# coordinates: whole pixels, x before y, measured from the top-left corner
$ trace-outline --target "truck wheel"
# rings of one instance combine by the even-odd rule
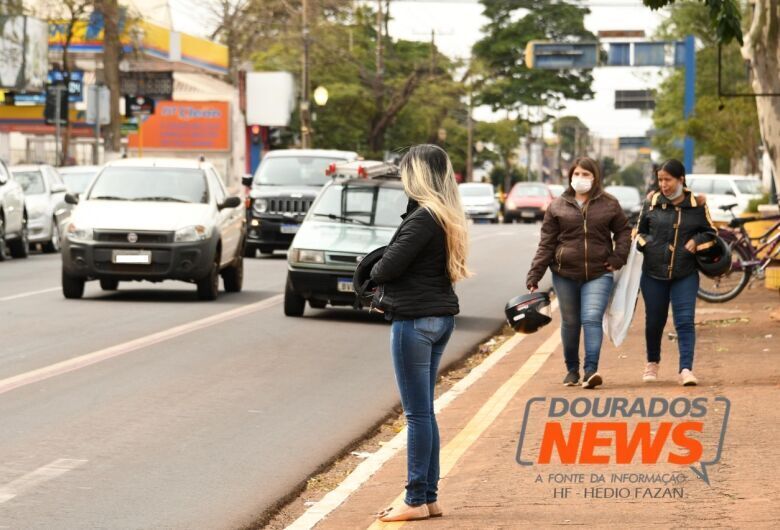
[[[299,317],[303,316],[305,308],[305,299],[294,292],[290,279],[288,278],[285,289],[284,302],[284,313],[286,316]]]
[[[259,249],[260,253],[264,256],[268,256],[272,255],[274,251],[273,247],[264,246],[260,246]]]
[[[62,288],[63,294],[66,299],[78,299],[82,298],[84,292],[85,280],[81,278],[70,276],[63,269],[62,274]]]
[[[239,256],[234,263],[234,264],[227,268],[222,272],[222,276],[225,290],[227,292],[239,292],[242,290],[243,278],[243,257]]]
[[[9,255],[6,239],[4,217],[0,213],[0,261],[5,261],[10,258],[10,253]]]
[[[101,278],[99,281],[102,290],[107,291],[114,291],[118,290],[119,280],[109,278]]]
[[[208,274],[196,282],[198,298],[201,300],[214,300],[218,297],[219,275],[219,256],[217,255]]]
[[[325,308],[327,304],[325,301],[317,300],[309,300],[309,304],[312,308],[319,309],[323,309]]]

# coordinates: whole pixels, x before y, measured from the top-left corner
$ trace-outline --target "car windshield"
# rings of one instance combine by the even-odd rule
[[[297,185],[304,186],[320,186],[326,183],[330,178],[326,175],[326,170],[330,164],[344,160],[327,157],[299,157],[291,156],[289,157],[268,158],[261,163],[256,174],[254,181],[255,186],[264,185],[293,186]]]
[[[459,190],[462,197],[492,197],[494,192],[492,186],[486,185],[488,186],[460,186]]]
[[[72,172],[62,173],[61,176],[69,192],[79,194],[84,192],[87,186],[96,173],[95,171],[90,171],[86,172]]]
[[[558,197],[565,191],[565,187],[561,185],[549,185],[548,187],[554,197]]]
[[[23,189],[24,193],[28,195],[45,193],[45,187],[42,174],[37,170],[30,171],[14,171],[13,175],[16,181],[20,184]]]
[[[543,197],[548,195],[548,191],[545,187],[541,186],[518,186],[513,189],[512,194],[519,197],[528,196]]]
[[[199,169],[151,167],[108,167],[100,173],[90,191],[88,199],[93,200],[111,200],[160,201],[198,203],[207,203],[209,199],[208,189],[204,172]]]
[[[353,223],[392,227],[399,226],[401,219],[401,215],[405,212],[408,200],[402,188],[385,186],[363,185],[351,183],[332,185],[326,188],[317,200],[311,211],[311,215],[318,220],[340,223]]]
[[[759,180],[749,180],[747,179],[743,180],[735,180],[736,185],[740,193],[745,194],[761,194],[761,188]]]
[[[621,203],[640,203],[641,200],[639,192],[636,188],[630,187],[608,187],[604,190],[615,197]]]

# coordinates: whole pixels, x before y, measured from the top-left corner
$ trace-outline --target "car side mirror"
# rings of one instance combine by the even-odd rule
[[[51,190],[51,193],[58,193],[67,192],[67,188],[65,186],[59,185],[58,186],[54,186]]]
[[[734,196],[736,196],[735,192],[732,190],[727,190],[725,193],[725,195]]]
[[[242,185],[246,187],[251,187],[252,185],[253,179],[253,175],[251,174],[246,174],[242,177],[241,182],[242,180]]]
[[[64,200],[67,204],[75,205],[78,204],[79,200],[78,194],[66,193]]]
[[[235,208],[241,205],[242,201],[240,197],[232,196],[225,199],[222,203],[218,205],[218,209],[222,210],[226,208]]]

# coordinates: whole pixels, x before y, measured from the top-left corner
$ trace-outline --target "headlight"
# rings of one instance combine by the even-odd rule
[[[515,209],[515,203],[511,199],[507,199],[509,200],[506,200],[505,207],[508,209]]]
[[[268,207],[268,201],[265,199],[255,199],[253,209],[258,213],[263,213],[267,211]]]
[[[79,242],[87,242],[94,241],[94,234],[92,228],[83,228],[77,227],[74,223],[70,223],[66,230],[66,236],[70,241]]]
[[[324,264],[325,260],[323,251],[300,249],[292,249],[290,253],[290,261],[298,263]]]
[[[191,242],[204,240],[210,237],[211,231],[206,227],[202,225],[197,225],[193,226],[188,226],[175,231],[174,242]]]

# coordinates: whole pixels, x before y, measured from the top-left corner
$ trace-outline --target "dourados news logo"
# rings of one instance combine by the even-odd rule
[[[607,397],[569,399],[560,397],[534,397],[527,402],[515,459],[522,466],[541,465],[554,463],[590,465],[633,464],[669,464],[689,466],[696,476],[710,485],[707,467],[720,461],[730,410],[730,401],[724,397],[633,398]],[[542,429],[529,429],[529,420],[536,426],[543,422]],[[538,451],[523,450],[529,446],[538,447]]]

